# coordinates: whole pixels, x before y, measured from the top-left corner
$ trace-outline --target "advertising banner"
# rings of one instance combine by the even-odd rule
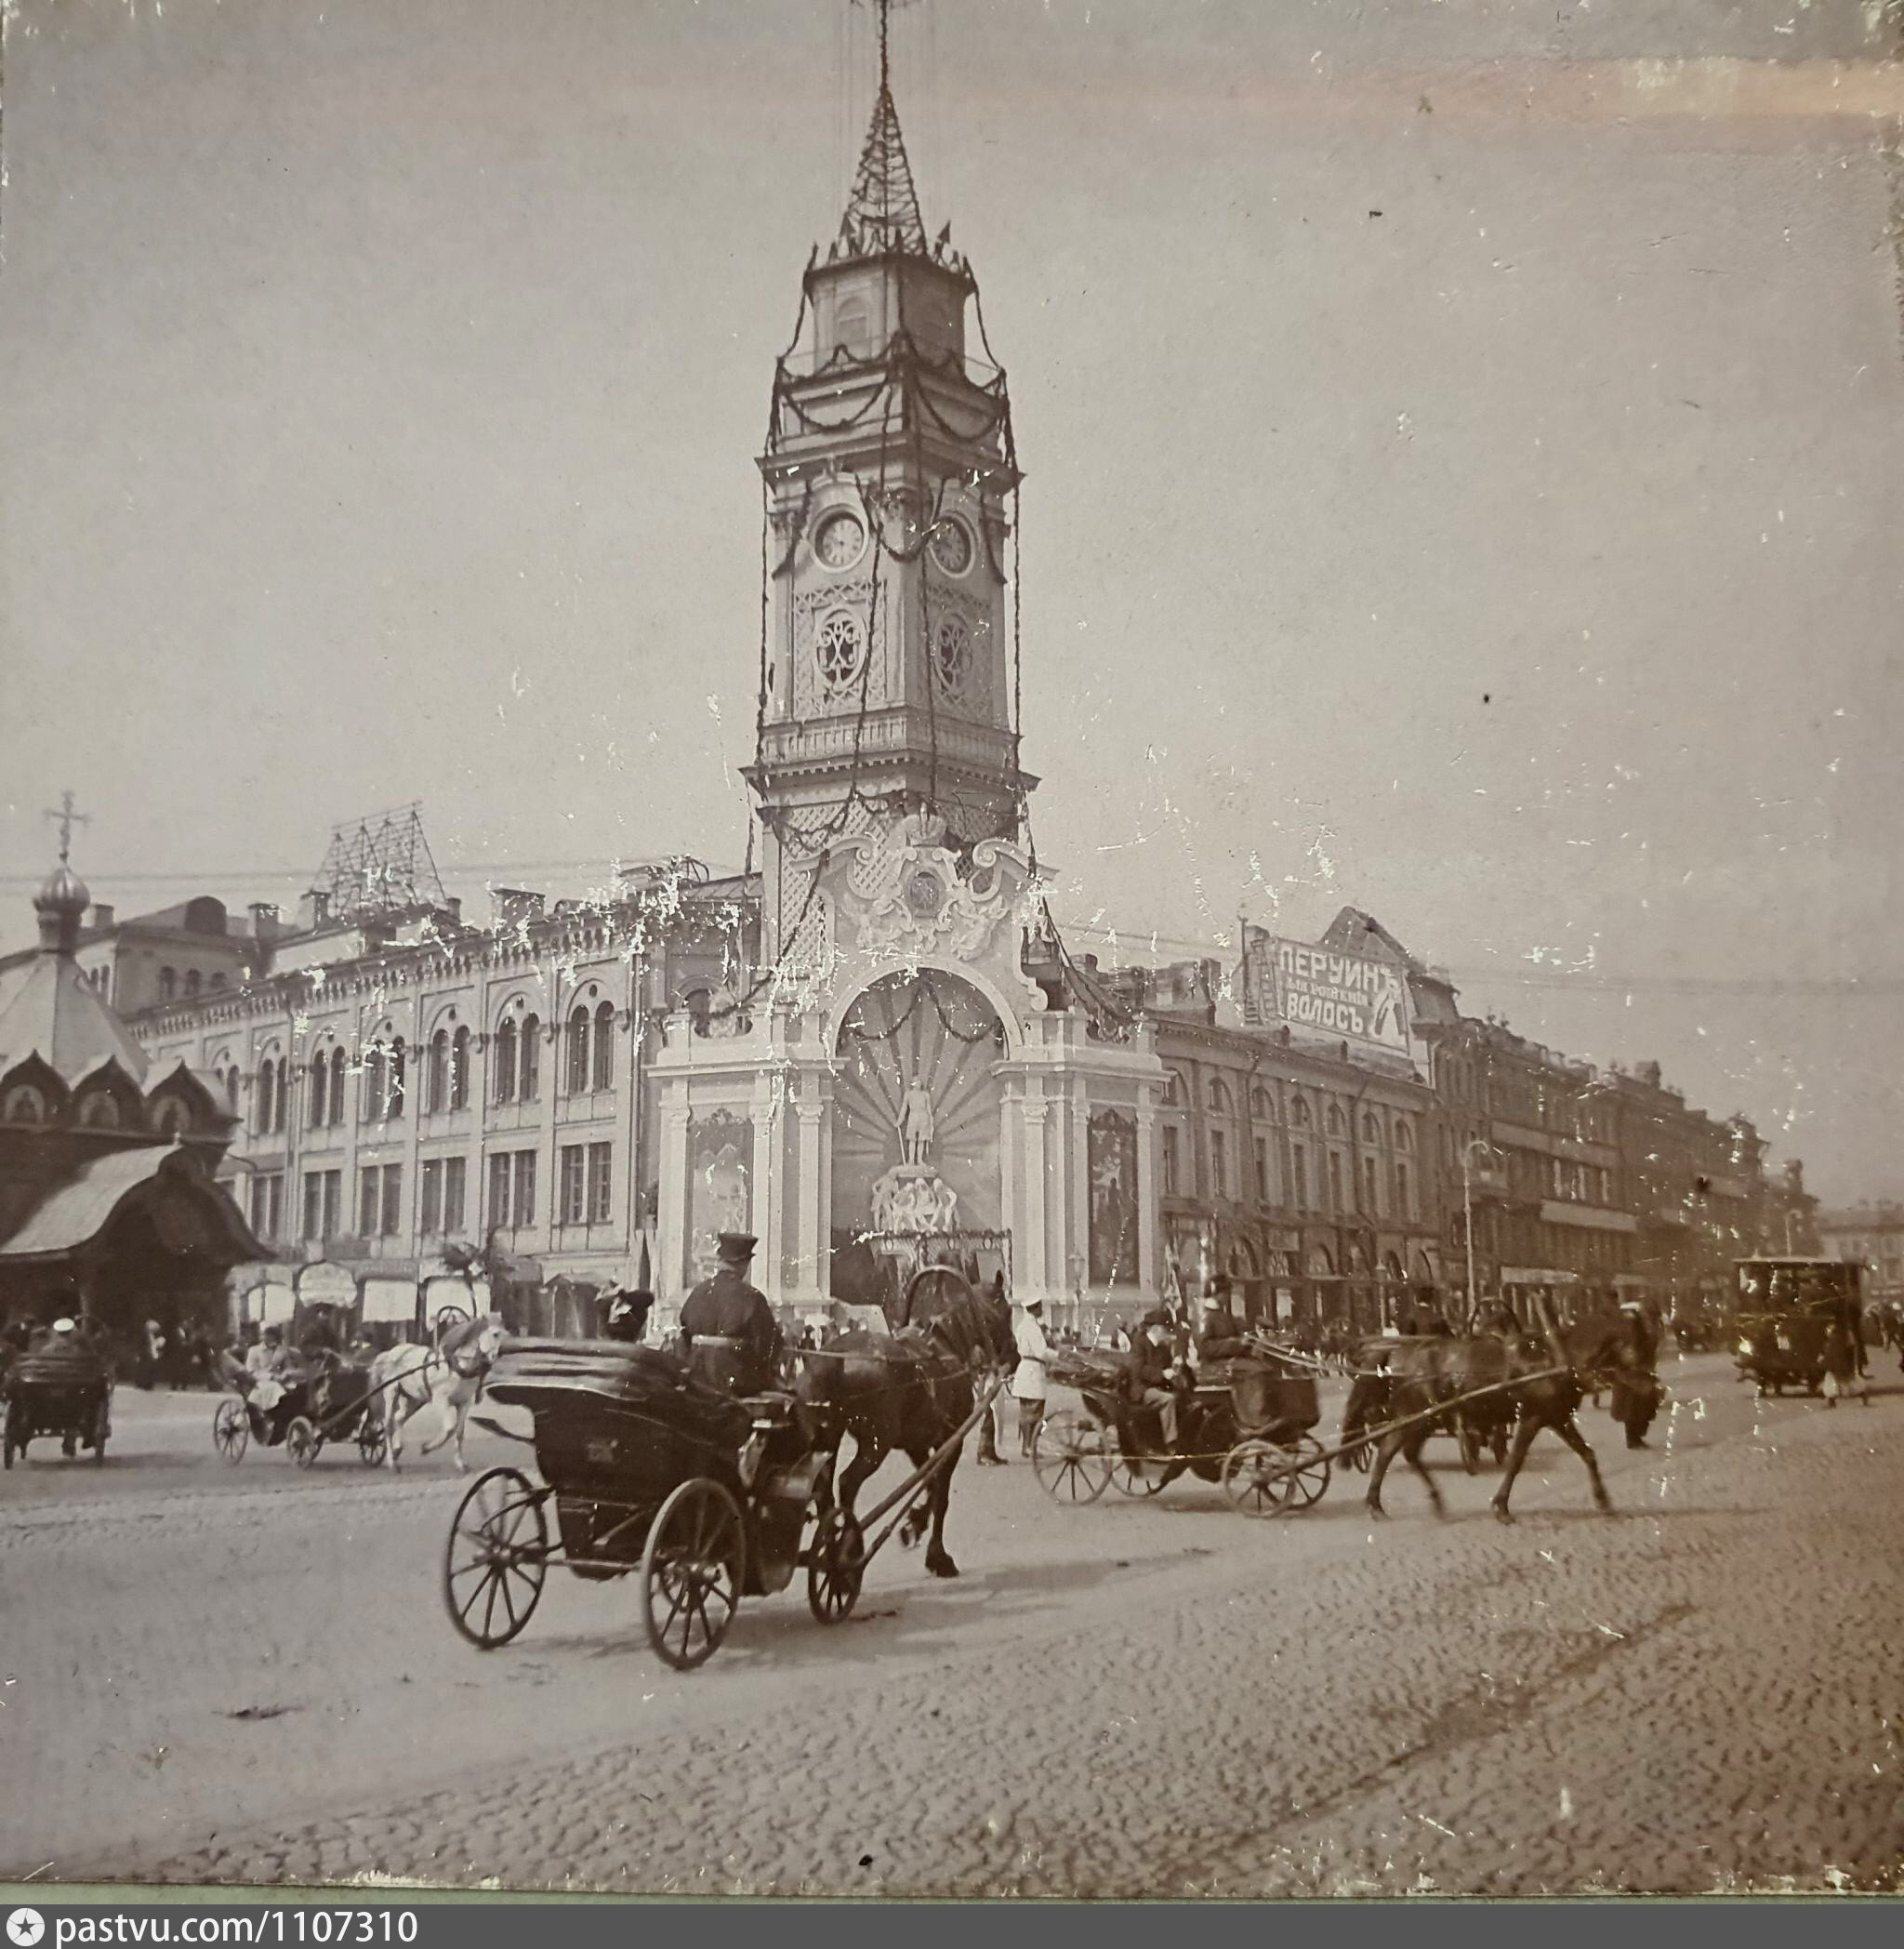
[[[1243,1014],[1251,1026],[1289,1026],[1409,1056],[1410,1004],[1404,970],[1391,963],[1288,940],[1251,927],[1247,934]]]

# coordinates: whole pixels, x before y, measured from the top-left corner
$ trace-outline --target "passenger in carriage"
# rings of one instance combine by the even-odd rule
[[[1170,1345],[1171,1324],[1170,1315],[1160,1309],[1147,1313],[1125,1363],[1123,1382],[1126,1398],[1133,1405],[1157,1411],[1167,1451],[1178,1446],[1178,1399],[1172,1382],[1175,1364]]]
[[[1232,1282],[1228,1275],[1218,1274],[1212,1281],[1210,1291],[1205,1295],[1197,1340],[1198,1368],[1205,1369],[1224,1361],[1250,1356],[1255,1349],[1232,1312]]]
[[[654,1295],[649,1291],[622,1289],[615,1292],[610,1298],[603,1332],[606,1338],[638,1344],[644,1338],[648,1319],[654,1303]]]

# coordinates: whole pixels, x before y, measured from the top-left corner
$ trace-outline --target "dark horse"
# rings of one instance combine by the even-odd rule
[[[1564,1332],[1550,1325],[1542,1337],[1524,1336],[1514,1332],[1483,1332],[1471,1339],[1423,1339],[1395,1347],[1386,1373],[1357,1373],[1343,1415],[1344,1440],[1366,1429],[1374,1433],[1375,1453],[1366,1501],[1371,1516],[1383,1516],[1380,1491],[1390,1464],[1398,1452],[1422,1482],[1437,1517],[1444,1513],[1442,1499],[1420,1455],[1429,1433],[1460,1416],[1459,1398],[1500,1382],[1518,1383],[1486,1402],[1504,1399],[1514,1404],[1514,1436],[1492,1506],[1499,1520],[1512,1522],[1509,1496],[1533,1439],[1543,1429],[1551,1429],[1586,1465],[1596,1508],[1609,1514],[1612,1508],[1594,1455],[1575,1419],[1588,1387],[1620,1365],[1618,1325],[1600,1321]],[[1382,1427],[1418,1415],[1427,1417],[1404,1427]]]
[[[975,1293],[957,1271],[931,1266],[915,1276],[903,1297],[900,1326],[889,1336],[856,1330],[830,1336],[822,1348],[800,1354],[805,1370],[797,1386],[798,1398],[822,1424],[854,1437],[855,1453],[837,1482],[840,1504],[851,1516],[858,1491],[893,1451],[903,1452],[918,1468],[954,1434],[973,1411],[977,1376],[1016,1359],[1009,1307],[1001,1300]],[[908,1546],[918,1543],[930,1517],[931,1535],[924,1564],[932,1574],[950,1578],[959,1572],[942,1540],[951,1479],[959,1456],[956,1452],[933,1479],[930,1492],[908,1510],[900,1536]]]

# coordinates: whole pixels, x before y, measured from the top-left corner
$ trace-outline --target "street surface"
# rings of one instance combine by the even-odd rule
[[[1161,1895],[1896,1887],[1903,1862],[1904,1393],[1886,1356],[1872,1405],[1754,1399],[1718,1356],[1665,1364],[1673,1399],[1646,1453],[1628,1453],[1605,1411],[1583,1413],[1620,1514],[1593,1517],[1580,1463],[1545,1437],[1516,1489],[1517,1527],[1487,1517],[1494,1470],[1464,1479],[1446,1438],[1428,1446],[1452,1516],[1437,1525],[1405,1468],[1390,1475],[1387,1523],[1370,1525],[1351,1475],[1303,1516],[1252,1522],[1193,1482],[1151,1502],[1054,1507],[1024,1465],[959,1471],[947,1539],[965,1574],[941,1584],[894,1544],[872,1565],[855,1620],[824,1628],[809,1617],[802,1586],[744,1606],[723,1650],[699,1673],[674,1675],[647,1650],[632,1581],[590,1585],[557,1571],[522,1637],[485,1655],[454,1636],[437,1596],[441,1545],[461,1486],[444,1456],[373,1475],[345,1447],[301,1474],[276,1450],[227,1468],[210,1448],[211,1396],[118,1396],[108,1465],[60,1463],[56,1443],[0,1479],[0,1877],[422,1881],[707,1892]],[[471,1470],[527,1451],[472,1435]]]

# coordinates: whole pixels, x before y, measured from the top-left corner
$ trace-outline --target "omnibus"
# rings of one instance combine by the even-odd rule
[[[1759,1257],[1736,1262],[1736,1359],[1740,1376],[1752,1378],[1760,1393],[1781,1394],[1788,1386],[1802,1386],[1814,1395],[1819,1391],[1825,1372],[1824,1350],[1827,1332],[1833,1320],[1843,1326],[1854,1348],[1863,1345],[1859,1265],[1818,1257]]]

